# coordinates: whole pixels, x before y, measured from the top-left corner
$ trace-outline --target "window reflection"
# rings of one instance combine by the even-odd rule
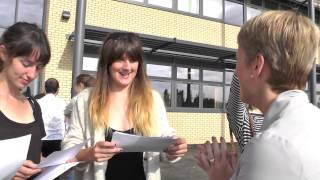
[[[317,82],[316,86],[317,96],[316,94],[317,101],[317,105],[320,109],[320,81],[319,83],[320,79],[318,78],[317,77],[318,84]]]
[[[262,6],[262,0],[247,0],[247,3],[250,4],[257,5],[258,6]]]
[[[222,0],[203,0],[203,15],[209,17],[220,19],[224,18],[223,17],[223,5]]]
[[[223,88],[219,86],[215,86],[205,85],[203,87],[203,107],[206,108],[223,108]]]
[[[131,1],[140,2],[144,2],[144,0],[128,0]]]
[[[219,71],[207,70],[203,70],[203,79],[204,81],[217,82],[223,82],[223,72]]]
[[[262,13],[262,10],[253,8],[252,7],[248,7],[246,8],[247,14],[247,18],[246,16],[247,20],[248,20]]]
[[[152,64],[147,64],[146,67],[147,70],[147,74],[148,76],[163,77],[171,78],[171,66],[162,65]]]
[[[177,83],[176,87],[177,99],[176,98],[177,107],[199,107],[199,86],[198,84],[184,83]]]
[[[0,36],[2,36],[2,35],[5,30],[4,28],[0,28]]]
[[[265,8],[273,10],[271,9],[278,9],[278,3],[273,1],[274,0],[265,0]]]
[[[10,25],[14,24],[15,18],[15,8],[16,4],[15,1],[11,0],[1,0],[0,7],[0,26],[5,28],[10,26]]]
[[[196,80],[199,80],[199,69],[188,68],[178,67],[177,68],[177,78],[180,79]]]
[[[151,84],[153,88],[154,89],[160,94],[164,102],[166,107],[171,107],[171,83],[167,81],[161,81],[153,80],[152,79]]]
[[[225,84],[231,84],[231,83],[233,76],[234,72],[230,71],[226,71],[225,74]]]
[[[225,102],[224,107],[226,107],[226,104],[228,100],[230,92],[230,86],[225,86],[225,91],[224,100]]]
[[[149,5],[150,4],[159,6],[168,8],[172,8],[172,0],[148,0]]]
[[[225,22],[228,23],[241,26],[243,23],[243,5],[241,4],[236,3],[228,1],[225,1]]]
[[[186,12],[195,13],[193,14],[198,14],[199,12],[199,0],[178,0],[178,10]]]
[[[41,27],[42,23],[43,13],[43,8],[44,4],[43,0],[19,0],[18,2],[18,6],[17,21],[24,21],[32,23],[36,23],[37,25]]]

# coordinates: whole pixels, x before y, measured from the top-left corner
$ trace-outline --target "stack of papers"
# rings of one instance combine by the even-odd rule
[[[53,179],[57,177],[72,167],[77,165],[80,162],[65,163],[69,160],[75,157],[82,147],[87,141],[84,142],[73,147],[63,151],[56,151],[51,154],[39,164],[39,167],[42,168],[42,172],[34,179],[36,180],[48,180]]]
[[[12,178],[19,169],[25,160],[26,160],[29,147],[31,138],[31,134],[24,136],[0,141],[0,157],[1,161],[0,168],[0,179],[12,179]]]
[[[168,148],[175,141],[173,137],[147,137],[134,135],[118,132],[113,132],[112,142],[114,142],[122,148],[124,152],[161,152]]]

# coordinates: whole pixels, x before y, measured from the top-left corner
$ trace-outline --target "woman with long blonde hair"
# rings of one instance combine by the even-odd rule
[[[174,135],[173,129],[169,127],[166,115],[166,111],[160,95],[152,90],[144,69],[142,54],[142,47],[138,35],[131,33],[111,33],[104,42],[102,47],[98,66],[96,86],[94,88],[85,90],[80,93],[75,107],[73,111],[70,128],[63,142],[63,149],[69,148],[87,139],[92,138],[86,145],[76,156],[76,161],[85,161],[76,168],[75,179],[105,179],[120,180],[124,179],[145,180],[156,180],[161,179],[159,164],[159,153],[153,152],[136,152],[132,153],[124,152],[114,142],[110,142],[112,137],[113,132],[118,131],[130,134],[135,134],[145,136],[153,136]],[[174,160],[184,155],[187,151],[187,145],[185,139],[181,138],[176,138],[175,142],[165,151],[169,160]]]

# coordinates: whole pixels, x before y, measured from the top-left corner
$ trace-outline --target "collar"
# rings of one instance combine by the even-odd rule
[[[265,130],[274,122],[280,119],[286,108],[290,105],[300,105],[304,103],[309,103],[309,100],[307,95],[304,91],[300,90],[291,90],[280,93],[277,97],[272,103],[267,112],[265,115],[262,126],[261,131]]]

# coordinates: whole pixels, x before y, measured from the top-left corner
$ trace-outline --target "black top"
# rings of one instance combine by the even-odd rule
[[[20,137],[26,135],[31,134],[31,140],[27,156],[27,160],[31,160],[35,163],[39,163],[40,162],[41,152],[41,144],[42,146],[41,140],[45,135],[45,131],[40,107],[38,103],[33,99],[32,98],[28,98],[29,101],[32,107],[33,113],[33,114],[35,121],[32,122],[28,124],[24,124],[15,122],[9,119],[3,114],[1,110],[0,111],[0,140],[2,140]]]
[[[108,164],[105,176],[107,180],[128,180],[126,179],[135,180],[146,180],[146,179],[143,166],[143,153],[141,152],[123,152],[113,156],[112,158],[108,160]],[[106,135],[106,141],[111,141],[113,132],[117,131],[113,129],[110,129]],[[133,129],[129,130],[125,131],[122,133],[133,134]]]

